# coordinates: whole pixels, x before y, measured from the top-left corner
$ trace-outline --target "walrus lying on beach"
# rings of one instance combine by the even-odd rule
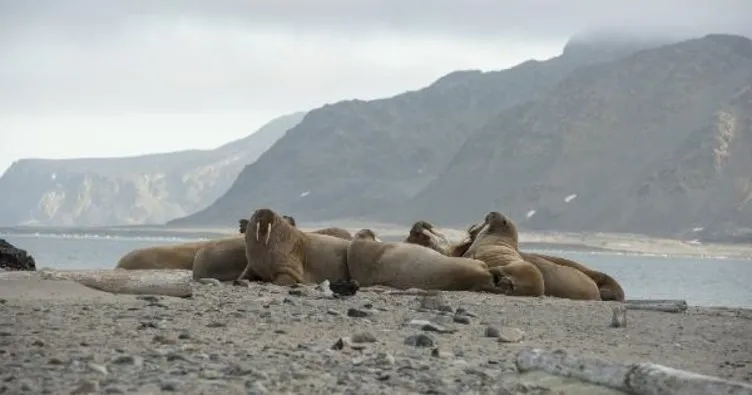
[[[346,252],[350,241],[333,236],[301,231],[270,209],[263,208],[255,210],[250,219],[244,236],[247,264],[237,280],[243,279],[270,282],[280,285],[291,285],[295,283],[319,283],[325,280],[335,281],[347,279]]]
[[[518,246],[518,234],[515,224],[501,213],[492,211],[486,217],[479,231],[477,225],[468,233],[475,234],[474,239],[463,255],[476,257],[484,261],[491,267],[499,264],[510,268],[511,283],[520,285],[514,287],[521,288],[513,294],[520,296],[539,296],[543,295],[578,300],[601,300],[599,290],[593,281],[581,271],[570,267],[558,265],[537,255],[520,252]]]
[[[577,269],[593,280],[599,289],[600,299],[606,301],[624,301],[625,295],[622,287],[614,278],[609,275],[588,267],[575,261],[565,258],[551,255],[536,253],[521,252],[520,253],[524,260],[534,260],[537,258],[541,258],[558,265]],[[451,256],[462,256],[472,243],[475,237],[482,228],[484,223],[482,222],[478,224],[471,225],[468,229],[469,238],[451,246],[446,253]]]
[[[379,242],[363,239],[354,239],[349,244],[347,251],[347,265],[351,279],[357,282],[361,287],[378,285],[401,289],[413,288],[452,291],[461,290],[506,294],[507,289],[499,282],[503,277],[500,268],[489,269],[483,262],[473,259],[449,257],[437,251],[414,244],[402,242]]]
[[[142,248],[131,251],[120,258],[115,269],[139,270],[150,269],[173,269],[192,270],[195,256],[199,250],[213,242],[212,240],[183,243],[172,245],[165,245]]]
[[[311,233],[324,234],[348,240],[352,240],[352,235],[345,229],[337,227],[330,227],[308,232]],[[239,231],[241,234],[245,233],[248,225],[249,221],[248,219],[239,219]],[[294,218],[290,216],[284,215],[281,217],[293,226],[296,226],[296,222]]]
[[[420,220],[414,223],[410,230],[408,235],[403,242],[421,245],[432,249],[443,254],[446,254],[445,247],[448,243],[448,242],[445,236],[440,232],[429,222]]]
[[[234,281],[242,272],[247,264],[245,249],[245,241],[243,236],[236,236],[218,240],[213,243],[203,247],[196,253],[193,265],[193,279],[198,280],[202,278],[212,278],[222,281]]]

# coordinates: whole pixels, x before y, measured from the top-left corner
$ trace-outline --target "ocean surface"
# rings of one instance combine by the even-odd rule
[[[689,305],[739,307],[752,308],[752,287],[748,284],[752,278],[752,261],[746,260],[626,255],[602,252],[558,251],[547,250],[561,256],[577,260],[589,266],[609,274],[620,282],[624,288],[628,299],[686,299]],[[113,268],[121,256],[133,249],[157,245],[180,243],[200,239],[192,236],[179,237],[129,236],[64,234],[24,234],[2,233],[0,237],[30,252],[37,262],[37,268],[48,267],[58,269],[90,269]]]

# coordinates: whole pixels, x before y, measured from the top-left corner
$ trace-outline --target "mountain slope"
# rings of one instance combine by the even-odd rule
[[[212,150],[190,150],[122,158],[95,158],[59,160],[25,159],[15,162],[0,178],[0,192],[3,196],[3,204],[0,208],[0,224],[11,225],[21,224],[87,226],[163,223],[167,220],[194,212],[207,206],[228,189],[242,168],[255,160],[288,130],[302,120],[304,113],[295,113],[278,118],[268,123],[251,135]]]
[[[352,100],[324,106],[309,113],[304,120],[255,162],[244,169],[229,191],[208,208],[188,217],[170,221],[170,226],[227,224],[247,215],[256,207],[269,206],[304,220],[324,220],[346,217],[355,217],[387,209],[414,196],[442,171],[463,142],[475,131],[500,111],[545,95],[566,75],[580,66],[613,59],[633,52],[650,44],[644,42],[592,43],[581,40],[569,42],[562,55],[542,62],[529,61],[506,70],[493,72],[465,71],[450,73],[424,89],[401,94],[391,98],[369,101]]]
[[[710,35],[701,38],[641,51],[625,58],[581,68],[566,78],[546,96],[503,112],[472,136],[455,155],[447,169],[411,201],[394,211],[389,219],[397,220],[406,215],[430,219],[442,224],[466,225],[493,209],[507,212],[526,229],[552,229],[574,231],[610,231],[673,235],[697,227],[714,226],[737,227],[752,224],[752,137],[750,129],[752,68],[752,41],[744,37],[724,35]]]

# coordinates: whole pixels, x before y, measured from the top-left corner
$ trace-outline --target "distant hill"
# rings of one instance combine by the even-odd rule
[[[584,66],[613,60],[659,43],[633,40],[590,40],[579,38],[568,43],[561,55],[545,61],[528,61],[506,70],[489,72],[473,71],[457,71],[444,76],[425,88],[384,99],[368,101],[354,100],[327,105],[311,111],[300,124],[293,128],[255,162],[244,169],[227,192],[212,205],[192,215],[168,222],[174,226],[192,226],[225,225],[235,222],[239,216],[248,216],[253,208],[268,206],[304,221],[320,221],[368,216],[372,218],[389,217],[384,213],[410,200],[442,173],[465,141],[501,112],[528,102],[547,97],[567,75]],[[408,216],[390,219],[410,221],[414,216]]]
[[[747,38],[728,35],[712,35],[645,50],[622,58],[576,69],[545,95],[502,112],[475,133],[462,145],[444,172],[405,205],[373,216],[383,219],[426,218],[442,224],[466,225],[492,208],[506,212],[525,229],[626,232],[752,242],[752,58],[752,42]]]
[[[255,133],[212,150],[193,150],[120,158],[101,158],[54,160],[42,159],[23,159],[16,162],[0,177],[0,193],[3,197],[3,203],[0,207],[0,225],[100,226],[107,225],[160,224],[171,219],[189,214],[206,207],[227,190],[244,166],[254,161],[287,131],[302,120],[306,113],[300,112],[280,117],[266,124]]]

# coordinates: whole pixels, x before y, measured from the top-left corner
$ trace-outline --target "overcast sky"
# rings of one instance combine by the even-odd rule
[[[750,34],[752,1],[696,0],[609,1],[387,0],[270,0],[266,1],[194,0],[0,0],[0,172],[20,157],[46,157],[119,156],[193,148],[210,148],[249,134],[274,117],[299,110],[308,110],[344,99],[369,99],[390,96],[425,86],[442,75],[457,69],[499,70],[532,58],[541,60],[558,55],[567,39],[580,31],[607,26],[639,31],[656,31],[698,36],[713,32]]]

